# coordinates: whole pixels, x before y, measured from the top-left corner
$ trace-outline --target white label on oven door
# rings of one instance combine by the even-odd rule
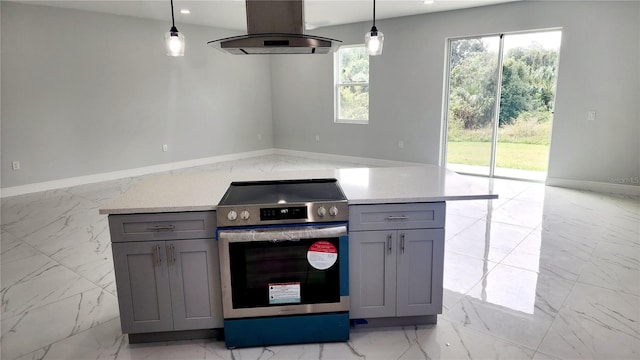
[[[292,282],[288,283],[269,283],[269,304],[278,304],[297,303],[301,303],[301,299],[300,282]]]
[[[327,241],[318,241],[311,245],[307,253],[307,258],[310,265],[316,269],[320,270],[324,270],[328,269],[333,266],[336,262],[338,256],[336,247],[331,243]]]

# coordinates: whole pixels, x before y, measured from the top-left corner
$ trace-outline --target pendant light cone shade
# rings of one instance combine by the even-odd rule
[[[171,0],[171,5],[172,25],[171,29],[165,35],[165,44],[168,56],[184,56],[185,48],[185,40],[184,35],[181,34],[175,26],[173,4],[173,0]]]
[[[365,44],[367,51],[370,56],[374,56],[381,55],[382,53],[384,37],[383,33],[378,30],[375,25],[375,0],[373,0],[373,25],[370,31],[365,34]]]

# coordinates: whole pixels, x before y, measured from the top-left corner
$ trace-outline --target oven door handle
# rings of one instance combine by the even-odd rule
[[[274,229],[255,229],[233,230],[223,230],[219,231],[219,239],[231,242],[274,241],[272,242],[319,238],[347,236],[347,227],[343,225],[340,226],[318,227],[290,227]]]

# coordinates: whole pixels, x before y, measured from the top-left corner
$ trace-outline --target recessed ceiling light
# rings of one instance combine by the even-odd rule
[[[423,3],[427,5],[430,5],[435,3],[435,0],[424,0]]]
[[[182,14],[190,14],[190,10],[188,9],[181,9],[180,12]]]

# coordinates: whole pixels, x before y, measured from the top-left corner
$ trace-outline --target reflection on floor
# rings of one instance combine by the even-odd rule
[[[496,177],[526,180],[540,182],[544,182],[547,176],[547,171],[541,171],[525,170],[517,169],[496,167],[494,173]],[[450,163],[446,166],[452,170],[464,174],[470,174],[488,176],[490,171],[489,166],[458,164]]]
[[[478,358],[534,359],[640,358],[640,200],[544,186],[540,184],[505,180],[492,181],[501,198],[491,201],[448,202],[447,207],[446,255],[444,273],[444,310],[436,326],[403,327],[374,329],[353,329],[349,343],[313,344],[227,350],[222,342],[207,340],[131,345],[120,332],[107,218],[98,214],[98,208],[144,178],[140,177],[13,197],[2,200],[1,268],[2,294],[2,359],[11,359],[401,359]],[[284,156],[267,156],[245,160],[180,170],[184,172],[257,170],[262,171],[354,167],[359,164],[335,163]],[[481,178],[468,177],[472,181],[489,181]]]

